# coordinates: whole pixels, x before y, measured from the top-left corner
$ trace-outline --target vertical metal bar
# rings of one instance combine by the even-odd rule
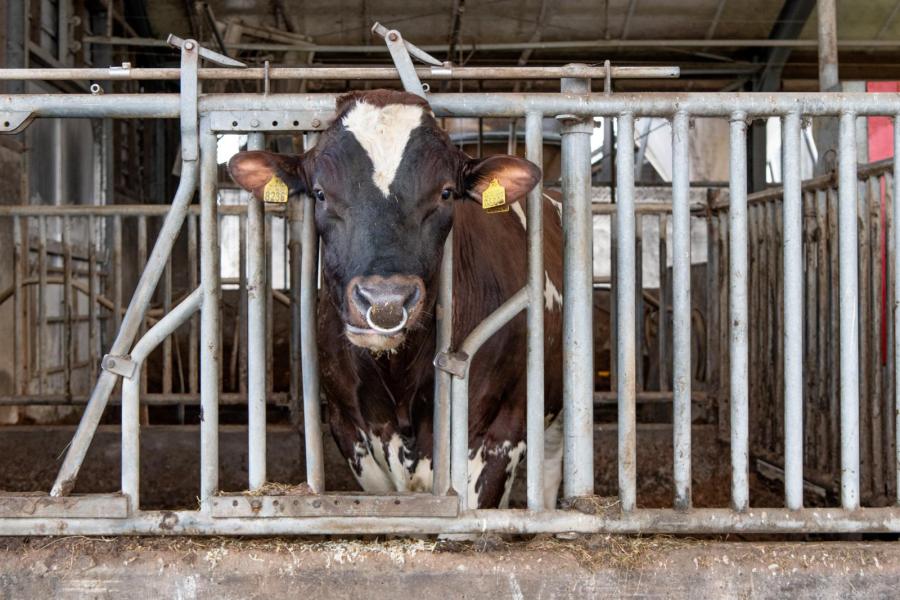
[[[220,261],[218,241],[216,135],[209,130],[209,125],[204,116],[200,122],[201,170],[200,195],[201,214],[200,219],[200,284],[203,291],[200,325],[200,344],[202,351],[200,369],[201,436],[201,482],[200,499],[202,508],[208,508],[208,502],[218,489],[218,409],[221,363],[219,330],[220,326]]]
[[[449,490],[451,483],[451,389],[453,385],[452,376],[443,370],[435,369],[434,405],[433,480],[433,493],[440,495],[444,494]],[[436,311],[436,354],[449,351],[452,343],[453,277],[453,265],[454,233],[451,229],[444,244],[438,284],[438,295]]]
[[[303,377],[304,433],[307,477],[307,483],[315,493],[322,493],[324,489],[324,457],[322,436],[318,354],[316,328],[316,305],[318,270],[318,236],[315,224],[315,203],[311,197],[304,197],[303,230],[301,273],[300,315],[301,319],[301,356]]]
[[[147,217],[144,215],[139,215],[137,223],[137,259],[136,272],[143,272],[147,264],[147,245],[148,241],[147,224]],[[148,376],[148,366],[145,361],[140,367],[141,393],[146,394],[148,390],[147,386]],[[146,316],[142,316],[140,322],[137,335],[138,339],[145,333],[147,329]],[[144,407],[146,417],[146,406],[145,409]]]
[[[730,157],[729,264],[730,360],[730,403],[732,486],[732,505],[735,511],[746,511],[749,506],[748,478],[749,474],[748,421],[748,395],[747,385],[749,373],[747,329],[748,316],[747,295],[747,196],[746,117],[745,113],[733,113],[730,123]]]
[[[884,480],[882,415],[881,340],[882,317],[881,304],[885,282],[882,277],[883,270],[882,237],[881,204],[881,184],[878,176],[870,176],[866,182],[865,202],[867,211],[863,221],[863,227],[868,227],[871,222],[870,251],[871,258],[870,269],[870,289],[868,301],[871,317],[869,322],[868,333],[871,354],[867,366],[867,375],[870,379],[871,396],[869,400],[871,469],[873,494],[878,498],[885,493]]]
[[[247,246],[248,242],[247,233],[247,221],[249,216],[237,214],[239,235],[239,291],[240,297],[239,301],[238,338],[238,360],[237,389],[242,394],[246,394],[249,376],[248,357],[248,344],[247,335],[242,334],[241,329],[249,326],[249,310],[247,266]],[[249,213],[249,204],[253,197],[247,194],[248,209]]]
[[[272,290],[273,266],[273,216],[265,217],[264,244],[265,261],[264,265],[264,278],[262,291],[265,304],[264,339],[264,387],[266,394],[273,391],[273,342],[274,338],[273,331],[273,320],[274,310]]]
[[[689,118],[687,113],[679,111],[674,116],[672,126],[673,171],[672,188],[673,255],[673,422],[675,509],[686,510],[691,507],[691,259],[690,236],[691,220],[689,202],[690,173],[689,168]]]
[[[299,428],[302,424],[302,379],[300,305],[302,245],[303,225],[303,199],[294,196],[289,199],[289,220],[288,224],[290,236],[289,246],[290,256],[290,403],[290,419],[292,427]]]
[[[817,0],[818,61],[819,65],[819,90],[824,91],[832,91],[839,85],[836,4],[836,0]]]
[[[829,345],[828,363],[829,401],[829,422],[830,426],[829,435],[830,440],[829,453],[832,458],[830,470],[837,471],[840,467],[840,384],[839,380],[840,342],[840,310],[839,269],[838,202],[836,190],[830,187],[826,192],[829,234],[828,238],[829,252],[829,331],[831,339],[835,341],[836,349],[833,345]]]
[[[527,498],[529,510],[541,510],[545,508],[544,485],[544,310],[544,293],[545,279],[543,255],[543,183],[539,182],[527,195],[528,275],[529,302],[527,312],[528,341],[527,346],[527,413],[526,428]],[[539,113],[527,113],[525,123],[526,159],[543,168],[543,115]]]
[[[644,309],[643,286],[643,215],[636,213],[635,240],[635,286],[636,342],[636,390],[643,390],[645,386],[644,377],[643,345],[644,337]]]
[[[669,390],[667,350],[668,346],[668,268],[667,264],[668,258],[668,221],[666,213],[660,213],[658,217],[659,244],[658,255],[659,299],[657,337],[657,354],[659,385],[660,392]]]
[[[859,423],[860,482],[859,497],[871,497],[872,472],[871,451],[872,424],[868,417],[871,400],[871,374],[870,367],[872,359],[871,338],[868,334],[868,329],[871,324],[870,300],[871,292],[871,278],[870,223],[868,217],[865,188],[858,178],[854,180],[857,188],[856,201],[857,205],[858,251],[857,261],[859,321],[863,325],[858,327],[859,343],[859,389],[858,393],[860,418]]]
[[[564,495],[568,497],[592,495],[594,486],[593,457],[593,339],[592,316],[592,217],[590,202],[590,139],[593,129],[593,119],[563,121],[561,132],[562,187],[564,196],[562,212],[564,276],[563,321],[563,364],[564,456]],[[590,91],[590,80],[563,78],[561,85],[562,92],[585,93]],[[634,242],[633,236],[627,239],[633,254]],[[629,302],[634,311],[634,301],[631,295]]]
[[[121,492],[128,497],[129,508],[132,513],[139,510],[140,478],[139,464],[140,448],[140,377],[136,374],[130,378],[123,378],[121,409]]]
[[[451,472],[451,484],[459,499],[459,511],[468,510],[470,501],[477,507],[478,497],[469,499],[468,470],[469,449],[468,406],[469,400],[468,387],[469,381],[467,376],[462,378],[453,377],[451,385]]]
[[[857,181],[855,113],[845,112],[840,115],[839,144],[839,245],[840,333],[841,495],[842,508],[853,511],[859,507],[859,411],[858,266],[856,186]]]
[[[89,288],[88,305],[89,331],[88,330],[89,346],[88,358],[89,362],[89,374],[91,382],[96,379],[98,363],[99,345],[99,323],[97,302],[99,281],[97,270],[97,241],[99,237],[96,230],[96,219],[92,214],[88,219],[88,238],[86,242],[88,247],[88,284]]]
[[[191,316],[189,335],[189,393],[196,394],[199,390],[199,316],[195,314]],[[188,244],[188,284],[190,289],[196,289],[198,285],[198,250],[199,246],[197,220],[196,216],[188,214],[187,218]]]
[[[14,349],[13,386],[12,393],[21,395],[24,391],[23,383],[25,379],[23,373],[24,367],[27,363],[24,334],[25,322],[21,317],[24,305],[23,298],[24,287],[23,262],[28,262],[28,248],[21,243],[22,229],[19,216],[13,216],[13,300],[14,306],[13,325]]]
[[[803,206],[801,190],[800,157],[800,115],[796,112],[791,112],[783,117],[783,223],[784,355],[784,399],[785,495],[786,508],[793,510],[802,509],[803,501],[803,265]]]
[[[173,376],[172,343],[172,336],[168,336],[163,340],[162,389],[163,394],[168,394],[172,392]],[[166,266],[163,275],[163,315],[168,314],[172,306],[172,261],[170,256],[166,262]]]
[[[266,272],[268,260],[266,253],[266,220],[263,202],[247,194],[247,207],[246,286],[248,299],[247,318],[248,390],[247,400],[248,408],[248,468],[250,489],[255,490],[263,486],[266,480],[266,375],[268,368],[266,362],[266,325],[267,319]],[[261,150],[264,146],[264,133],[253,133],[248,135],[248,150]]]
[[[120,330],[122,319],[123,288],[124,284],[123,271],[123,257],[122,248],[123,242],[122,219],[121,215],[115,215],[113,222],[113,277],[114,281],[113,318],[114,327],[116,332]]]
[[[817,427],[818,437],[817,452],[820,456],[819,467],[822,472],[828,472],[830,468],[830,460],[831,448],[828,433],[830,416],[828,412],[829,402],[828,398],[829,390],[827,373],[831,370],[829,357],[829,353],[836,341],[829,334],[831,325],[828,314],[829,291],[828,280],[827,244],[828,239],[826,190],[817,190],[815,194],[816,210],[816,250],[817,271],[816,275],[817,295],[816,303],[817,309],[817,319],[816,323],[817,339],[816,362],[815,371],[810,375],[816,380],[816,396],[820,423]]]
[[[636,346],[635,283],[636,276],[635,261],[635,243],[633,113],[623,113],[618,116],[617,180],[616,197],[617,202],[616,225],[618,238],[616,283],[618,303],[618,323],[617,364],[619,369],[617,390],[618,400],[618,478],[620,503],[624,512],[633,511],[636,503],[636,416],[635,411],[636,389]]]
[[[63,328],[61,339],[62,358],[61,362],[64,370],[64,388],[67,398],[72,396],[72,372],[76,354],[75,335],[73,320],[72,268],[71,243],[71,218],[67,216],[59,217],[61,233],[63,268],[63,293],[62,306]]]
[[[893,118],[893,162],[892,193],[891,197],[892,205],[892,241],[894,258],[893,269],[893,292],[894,296],[893,313],[894,335],[893,343],[894,373],[894,405],[895,425],[894,429],[895,469],[895,487],[897,503],[900,504],[900,115]]]
[[[38,292],[38,344],[37,367],[39,375],[39,382],[38,391],[40,395],[44,395],[46,388],[46,360],[47,354],[46,331],[47,278],[47,254],[46,250],[47,240],[47,229],[46,218],[42,216],[39,219],[39,235],[38,258],[39,277]]]

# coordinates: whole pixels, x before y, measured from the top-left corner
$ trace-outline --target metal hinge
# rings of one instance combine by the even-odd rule
[[[462,379],[466,377],[471,357],[464,352],[439,352],[433,362],[435,367],[456,377]]]

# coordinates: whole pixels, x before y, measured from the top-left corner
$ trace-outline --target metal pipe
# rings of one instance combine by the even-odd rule
[[[301,353],[303,380],[304,433],[307,479],[307,483],[315,493],[322,493],[324,489],[324,454],[321,427],[321,418],[318,351],[316,329],[316,308],[318,253],[318,236],[315,224],[315,203],[311,197],[304,197],[304,201],[300,307],[301,329]]]
[[[46,218],[39,218],[39,236],[38,259],[39,280],[38,295],[38,345],[37,365],[38,375],[38,393],[43,394],[46,390],[46,363],[47,359],[46,336],[47,274],[47,254],[46,250],[47,242],[47,227]]]
[[[748,348],[748,298],[747,273],[748,269],[747,250],[747,206],[746,113],[736,112],[731,115],[730,128],[730,189],[729,232],[729,318],[730,328],[729,361],[732,488],[732,506],[735,511],[744,512],[749,511],[749,445],[748,441],[749,415],[748,379],[749,375]]]
[[[687,510],[691,505],[691,320],[691,219],[689,205],[689,115],[679,111],[674,117],[672,125],[672,157],[673,251],[673,422],[675,509]]]
[[[816,45],[818,52],[819,89],[823,91],[831,91],[837,89],[839,85],[838,60],[838,50],[836,4],[836,0],[817,0],[817,36]]]
[[[200,124],[200,175],[200,288],[202,292],[202,303],[200,319],[200,343],[201,349],[200,374],[201,420],[200,468],[201,472],[200,499],[202,509],[209,510],[209,501],[218,489],[219,462],[218,447],[218,400],[221,376],[220,319],[220,260],[218,238],[217,195],[217,182],[218,172],[216,158],[217,136],[208,129],[208,122],[204,117]]]
[[[249,488],[256,491],[266,483],[266,375],[267,371],[266,352],[267,343],[266,338],[267,303],[266,286],[266,267],[268,260],[265,250],[266,225],[263,202],[245,193],[247,204],[246,239],[247,341],[248,379],[248,460]],[[264,133],[255,133],[248,136],[248,150],[262,150],[265,144]]]
[[[434,434],[432,467],[433,471],[433,493],[440,495],[447,493],[451,483],[451,375],[443,370],[435,368],[434,404]],[[440,268],[436,314],[436,342],[435,355],[450,351],[452,343],[453,325],[453,269],[454,233],[452,227],[444,244]]]
[[[302,426],[302,374],[300,304],[302,279],[301,274],[303,223],[303,199],[294,196],[289,199],[290,207],[288,222],[290,239],[289,243],[290,259],[290,306],[290,417],[291,425],[298,429]]]
[[[636,378],[635,248],[634,177],[634,145],[633,114],[627,112],[619,115],[617,135],[619,142],[617,149],[616,175],[617,179],[616,198],[619,209],[616,214],[617,250],[616,288],[617,296],[617,389],[619,402],[618,407],[618,476],[620,504],[624,513],[634,510],[636,503],[636,415],[635,410]]]
[[[537,511],[545,509],[544,482],[544,425],[545,421],[544,396],[544,300],[545,276],[543,253],[543,191],[541,181],[527,195],[528,274],[527,347],[526,365],[527,381],[526,433],[527,501],[529,510]],[[526,158],[543,169],[543,116],[538,113],[529,113],[525,120]]]
[[[467,510],[469,503],[469,487],[476,482],[470,482],[468,474],[469,444],[468,410],[469,392],[468,387],[471,362],[482,345],[501,328],[528,306],[529,292],[527,287],[523,287],[475,327],[461,345],[459,351],[468,361],[465,374],[462,378],[454,376],[452,383],[451,434],[451,482],[460,502],[460,510]],[[473,503],[477,506],[477,497]]]
[[[844,112],[840,118],[839,143],[839,279],[840,301],[840,428],[841,450],[841,506],[849,511],[859,508],[859,347],[858,324],[859,310],[858,287],[858,252],[856,162],[856,115],[852,112]]]
[[[601,79],[606,78],[606,68],[583,65],[578,67],[521,67],[517,66],[473,67],[446,66],[438,67],[412,67],[419,79],[457,80],[542,79],[555,79],[566,77]],[[136,68],[109,67],[105,68],[56,68],[0,69],[0,80],[19,81],[23,80],[64,81],[143,80],[179,80],[181,69],[172,67]],[[269,67],[268,80],[395,80],[401,78],[396,67]],[[198,69],[199,80],[263,80],[267,78],[267,70],[261,67],[231,68],[214,67]],[[612,79],[660,79],[677,78],[680,73],[679,67],[662,67],[650,66],[628,67],[617,66],[611,68]]]
[[[535,513],[519,510],[471,510],[456,518],[436,517],[342,517],[216,518],[196,511],[144,511],[131,518],[0,518],[0,536],[67,535],[319,535],[376,534],[416,535],[449,533],[480,534],[488,532],[507,534],[529,534],[561,532],[627,534],[718,534],[724,531],[735,531],[744,534],[876,533],[900,532],[900,511],[895,507],[868,508],[863,512],[849,512],[835,508],[802,509],[797,511],[773,508],[736,513],[726,509],[703,509],[681,512],[668,509],[640,509],[623,515],[611,510],[592,514],[558,510]]]
[[[202,290],[198,287],[186,298],[151,328],[135,345],[130,356],[131,360],[138,368],[134,376],[123,378],[121,411],[121,485],[122,493],[128,496],[131,514],[139,511],[140,456],[140,383],[139,368],[149,355],[162,342],[167,339],[200,308],[202,300]]]
[[[564,199],[562,204],[563,256],[563,366],[564,466],[564,496],[569,497],[593,495],[594,482],[593,461],[593,376],[592,279],[592,219],[590,207],[590,139],[593,132],[593,119],[566,119],[562,121],[561,138],[562,187]],[[561,92],[574,95],[590,93],[590,80],[565,78],[561,82]]]
[[[803,504],[803,301],[803,205],[801,189],[800,137],[801,133],[800,114],[793,112],[783,117],[783,243],[783,262],[784,318],[783,342],[784,380],[784,411],[785,497],[786,507],[793,510],[801,508]]]

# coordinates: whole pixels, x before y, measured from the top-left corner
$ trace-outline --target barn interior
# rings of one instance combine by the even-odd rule
[[[570,0],[451,0],[433,3],[386,0],[276,0],[260,3],[243,0],[0,0],[0,66],[7,68],[177,68],[180,55],[165,42],[170,33],[251,66],[364,67],[393,65],[384,40],[371,32],[375,22],[400,30],[407,39],[444,62],[473,67],[611,65],[615,67],[678,67],[678,77],[592,80],[592,91],[624,95],[641,92],[739,92],[896,91],[900,75],[900,2],[838,0],[835,13],[821,17],[816,0]],[[180,176],[179,127],[174,119],[37,119],[23,131],[0,137],[0,279],[0,338],[9,340],[0,357],[0,491],[25,492],[49,489],[157,236]],[[690,128],[692,399],[694,507],[729,506],[729,414],[726,249],[729,161],[727,120],[696,118]],[[632,141],[640,219],[638,230],[638,505],[668,508],[672,497],[672,129],[667,119],[637,118]],[[751,356],[751,502],[759,506],[782,506],[784,402],[780,313],[782,158],[780,118],[754,120],[748,129],[747,168],[751,207]],[[801,173],[810,208],[803,221],[807,287],[804,329],[805,373],[804,499],[808,506],[834,506],[840,492],[837,410],[835,296],[835,127],[821,120],[803,129]],[[894,256],[884,250],[891,174],[888,119],[858,118],[858,156],[863,222],[860,252],[864,262],[862,362],[865,384],[862,439],[863,502],[876,507],[894,503],[894,413],[888,275]],[[187,508],[196,504],[200,422],[196,318],[165,341],[142,368],[142,505],[156,509]],[[611,119],[597,118],[591,142],[592,162],[596,488],[598,496],[616,496],[617,404],[613,300],[616,154],[623,143]],[[294,351],[292,228],[285,214],[268,215],[267,417],[269,478],[285,484],[303,483],[302,389]],[[224,490],[244,490],[247,478],[246,220],[238,210],[220,213],[222,306],[221,482]],[[526,152],[524,119],[442,118],[452,140],[472,156]],[[151,327],[198,284],[196,212],[179,236],[142,328]],[[115,392],[76,485],[77,493],[117,491],[120,414]],[[92,81],[6,78],[3,95],[176,92],[179,82],[121,78]],[[205,81],[202,91],[262,94],[336,92],[401,87],[398,80],[314,79]],[[434,79],[427,82],[433,92],[559,92],[560,80]],[[223,166],[247,141],[246,134],[219,136],[219,207],[239,207],[248,203]],[[560,186],[560,122],[543,119],[545,188]],[[326,434],[326,486],[337,491],[358,489],[355,481]],[[268,134],[268,148],[295,153],[305,146],[301,134]],[[525,503],[524,484],[519,484],[512,505]]]

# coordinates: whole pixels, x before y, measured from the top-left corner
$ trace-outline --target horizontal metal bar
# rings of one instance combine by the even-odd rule
[[[59,405],[85,405],[90,397],[83,395],[68,396],[64,394],[46,394],[42,395],[0,395],[0,406]],[[141,403],[147,405],[173,405],[178,404],[197,405],[199,401],[199,393],[146,393],[141,396]],[[221,393],[219,403],[223,405],[241,405],[246,404],[247,394],[233,393]],[[278,406],[287,406],[290,396],[285,392],[269,393],[267,397],[270,404]],[[119,401],[116,395],[112,395],[108,401],[109,405],[117,405]]]
[[[781,116],[793,111],[805,116],[835,116],[848,110],[861,116],[892,115],[900,111],[900,97],[893,93],[844,92],[840,93],[668,93],[603,94],[511,93],[482,94],[476,93],[430,94],[429,101],[436,115],[447,117],[521,117],[530,111],[545,115],[614,116],[630,110],[637,117],[651,116],[670,117],[679,109],[692,116],[727,117],[733,112],[744,112],[749,117]],[[0,97],[0,112],[28,112],[32,117],[129,118],[176,118],[179,114],[179,96],[175,94],[113,94],[98,96],[71,94],[37,94],[33,95],[7,95]],[[306,110],[334,109],[338,94],[209,94],[199,98],[200,114],[224,110],[291,110],[301,106]]]
[[[45,535],[276,535],[345,534],[389,534],[490,533],[527,534],[556,532],[642,534],[712,534],[727,531],[746,534],[757,533],[871,533],[900,532],[900,507],[868,508],[853,511],[831,508],[789,510],[777,508],[753,509],[740,513],[725,509],[700,509],[685,511],[669,509],[638,509],[621,515],[614,506],[593,515],[571,511],[553,510],[538,512],[522,510],[477,510],[463,513],[457,518],[405,517],[308,517],[272,519],[216,518],[193,511],[146,511],[126,519],[88,519],[0,518],[0,536]]]
[[[127,498],[120,494],[106,494],[78,495],[63,497],[53,497],[43,494],[2,493],[0,497],[0,520],[11,518],[94,518],[103,517],[113,519],[124,518],[128,516]]]
[[[455,496],[441,496],[420,493],[414,494],[373,495],[361,494],[286,494],[275,495],[223,494],[211,498],[211,515],[216,518],[246,517],[273,518],[341,516],[348,517],[453,517],[458,515],[459,503]]]
[[[101,216],[120,216],[127,217],[150,216],[165,216],[169,211],[171,204],[123,204],[121,205],[61,205],[57,206],[43,205],[24,205],[16,206],[6,205],[0,206],[0,217],[19,216],[35,217],[40,216],[71,216],[76,217]],[[221,205],[218,210],[219,215],[241,215],[247,212],[247,205]],[[265,208],[267,213],[287,213],[286,205],[270,203]],[[200,211],[200,206],[195,204],[188,207],[189,214],[198,215]],[[52,254],[50,245],[48,245],[48,254]],[[225,186],[220,186],[220,191]]]
[[[602,79],[606,77],[606,67],[572,66],[547,67],[529,66],[468,67],[443,66],[439,67],[419,67],[414,70],[420,79],[461,80],[490,80],[555,79],[570,77]],[[69,81],[82,80],[100,81],[105,80],[179,80],[180,68],[113,68],[56,68],[0,69],[0,80],[65,80]],[[398,70],[393,67],[270,67],[268,71],[268,80],[390,80],[399,79]],[[610,76],[614,79],[666,79],[679,77],[680,71],[678,67],[641,67],[610,67]],[[267,76],[266,69],[258,67],[248,68],[207,68],[198,70],[198,79],[203,80],[264,80]]]
[[[817,39],[718,38],[714,39],[607,39],[551,41],[464,43],[455,45],[456,49],[463,52],[542,50],[672,48],[791,48],[816,50]],[[328,45],[309,43],[286,44],[268,43],[227,43],[228,50],[285,51],[312,52],[317,54],[340,53],[386,53],[387,49],[382,45]],[[83,37],[85,43],[138,47],[167,47],[166,41],[160,39],[95,36]],[[893,49],[900,46],[899,40],[847,39],[836,41],[839,49]],[[446,44],[419,45],[423,51],[438,53],[449,51]]]

